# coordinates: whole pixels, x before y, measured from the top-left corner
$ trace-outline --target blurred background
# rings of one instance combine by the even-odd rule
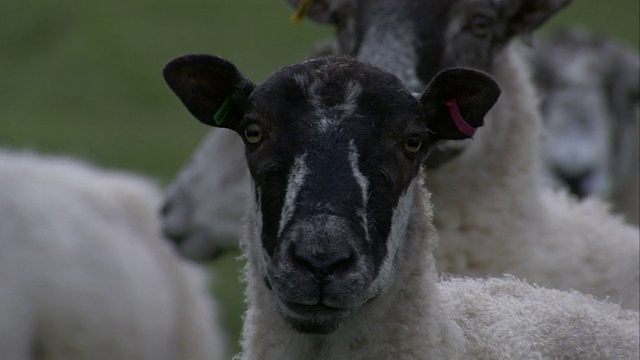
[[[0,143],[4,148],[36,150],[40,152],[74,155],[106,167],[127,169],[150,176],[163,185],[169,184],[209,129],[192,118],[162,80],[161,71],[165,63],[175,57],[189,53],[210,53],[220,55],[232,61],[253,80],[259,82],[278,67],[302,60],[314,42],[333,35],[332,29],[307,22],[297,26],[290,23],[291,9],[283,0],[183,0],[179,2],[142,0],[117,1],[55,0],[5,0],[0,2]],[[640,38],[639,0],[575,0],[572,4],[537,33],[539,37],[559,26],[579,26],[604,34],[638,50]],[[239,270],[238,252],[224,256],[210,266],[215,275],[214,290],[221,304],[222,321],[229,332],[230,350],[235,354],[243,307],[242,284],[238,282]]]

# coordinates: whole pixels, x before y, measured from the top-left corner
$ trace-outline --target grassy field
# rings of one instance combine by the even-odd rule
[[[215,53],[230,59],[255,81],[259,81],[278,67],[301,60],[314,41],[332,35],[332,30],[306,22],[298,27],[289,23],[291,12],[283,0],[183,0],[179,2],[142,0],[121,2],[66,0],[11,0],[0,2],[0,83],[3,89],[0,99],[0,142],[4,147],[34,149],[44,152],[70,154],[96,162],[104,166],[128,169],[146,174],[167,185],[209,129],[192,119],[162,81],[161,69],[168,60],[186,53]],[[639,0],[621,0],[606,2],[599,0],[575,0],[573,4],[543,29],[543,33],[559,26],[576,25],[591,28],[639,48]],[[229,331],[232,351],[237,350],[236,339],[243,307],[241,286],[238,282],[238,263],[233,253],[211,265],[216,274],[215,289],[221,303],[224,322]]]

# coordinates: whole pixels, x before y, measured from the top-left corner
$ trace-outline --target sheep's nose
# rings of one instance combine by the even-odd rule
[[[160,210],[160,214],[162,217],[166,217],[172,210],[173,205],[172,201],[168,200],[165,200],[162,205]]]
[[[572,193],[581,199],[589,195],[590,191],[588,184],[593,172],[590,168],[578,173],[571,173],[571,174],[560,171],[557,172],[559,177],[569,190]]]
[[[329,276],[347,272],[352,267],[355,262],[355,253],[351,247],[345,244],[328,249],[319,249],[313,246],[308,246],[304,245],[293,245],[290,249],[290,256],[293,263],[303,268],[309,272],[318,280],[322,280]]]
[[[176,211],[174,202],[167,198],[163,203],[160,209],[160,216],[162,223],[162,231],[164,236],[170,241],[179,246],[182,244],[189,235],[186,220],[184,216],[180,216],[180,212]]]

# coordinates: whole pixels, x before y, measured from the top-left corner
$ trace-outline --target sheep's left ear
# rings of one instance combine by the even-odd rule
[[[510,38],[519,35],[528,35],[534,30],[547,21],[553,15],[568,5],[572,0],[511,0],[502,2],[504,8],[502,10],[504,13],[509,14],[509,18],[506,31],[506,38]]]
[[[237,130],[238,124],[244,115],[247,99],[255,87],[254,83],[249,80],[230,62],[220,57],[208,55],[187,55],[173,60],[166,65],[163,71],[163,75],[166,82],[187,108],[199,121],[212,126]]]
[[[419,99],[425,113],[428,128],[433,132],[435,139],[456,140],[472,137],[478,127],[483,126],[485,114],[493,107],[501,92],[499,85],[492,77],[482,72],[470,69],[454,68],[441,71],[432,79]]]

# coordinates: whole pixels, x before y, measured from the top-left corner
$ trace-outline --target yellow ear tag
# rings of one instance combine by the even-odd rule
[[[304,18],[305,17],[306,17],[310,10],[314,0],[301,0],[299,3],[290,20],[293,24],[297,25],[303,22]]]

